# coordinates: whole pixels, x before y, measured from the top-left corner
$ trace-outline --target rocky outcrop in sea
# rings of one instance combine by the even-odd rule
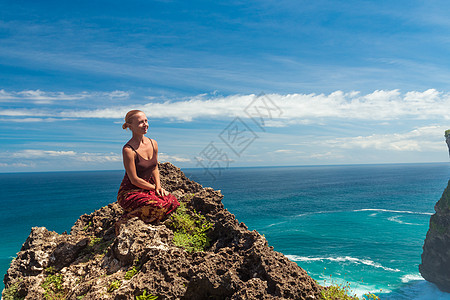
[[[449,157],[450,155],[450,130],[447,130],[445,133],[446,142],[448,146],[449,152]]]
[[[436,213],[431,216],[429,229],[427,233],[423,248],[422,258],[422,262],[419,266],[419,270],[423,278],[435,284],[443,291],[450,293],[450,180],[440,200],[436,203],[435,208]]]
[[[419,266],[419,271],[424,279],[437,285],[442,291],[450,293],[450,180],[447,187],[444,191],[440,200],[436,203],[435,208],[436,213],[431,216],[430,221],[429,229],[427,233],[423,248],[422,258],[422,262]],[[447,130],[445,134],[450,153],[450,130]]]
[[[159,165],[163,187],[172,192],[183,204],[188,215],[201,216],[208,224],[206,249],[202,251],[187,250],[174,243],[173,223],[169,220],[156,225],[149,225],[136,218],[121,226],[119,235],[115,236],[114,225],[124,211],[114,202],[78,219],[69,234],[52,232],[43,227],[34,227],[4,277],[5,289],[2,294],[4,299],[156,299],[215,299],[317,299],[321,288],[304,270],[268,245],[267,240],[256,231],[249,231],[245,224],[238,222],[233,214],[226,210],[221,201],[223,195],[218,191],[208,188],[188,179],[180,170],[168,162]]]

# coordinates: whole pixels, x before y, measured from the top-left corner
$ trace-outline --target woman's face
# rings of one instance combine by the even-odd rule
[[[132,117],[132,121],[130,125],[130,129],[134,132],[140,134],[146,134],[148,129],[148,121],[146,116],[143,112],[139,112]]]

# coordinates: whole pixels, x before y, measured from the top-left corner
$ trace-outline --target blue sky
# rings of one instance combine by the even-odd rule
[[[124,114],[131,109],[143,109],[150,119],[149,135],[159,142],[161,161],[170,161],[180,167],[220,168],[251,166],[432,162],[449,161],[443,131],[450,128],[450,22],[448,18],[450,3],[443,1],[80,1],[0,1],[0,172],[122,169],[120,150],[131,134],[121,129]],[[258,116],[253,114],[265,105],[274,108]],[[234,127],[242,135],[229,135]]]

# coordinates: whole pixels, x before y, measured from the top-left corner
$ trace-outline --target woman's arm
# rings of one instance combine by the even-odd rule
[[[158,153],[158,145],[156,141],[154,140],[153,139],[153,143],[155,150],[154,155],[156,155],[156,161],[157,163],[155,168],[152,173],[153,177],[155,181],[156,186],[155,190],[157,195],[162,196],[169,194],[169,193],[162,188],[160,182],[160,175],[158,165],[157,155]]]
[[[124,147],[122,153],[123,151],[123,161],[126,172],[132,184],[143,189],[150,190],[156,189],[156,186],[152,184],[137,176],[137,174],[135,164],[135,153],[132,149],[128,147]]]

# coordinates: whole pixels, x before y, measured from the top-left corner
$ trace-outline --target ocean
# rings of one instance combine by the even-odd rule
[[[450,294],[441,292],[432,284],[423,280],[418,270],[423,243],[428,229],[429,219],[450,178],[450,163],[433,163],[429,164],[403,164],[279,167],[233,168],[223,170],[213,178],[209,173],[202,169],[184,169],[185,175],[205,186],[220,189],[224,195],[223,202],[226,208],[251,229],[255,229],[266,237],[270,245],[299,265],[321,284],[342,284],[350,287],[353,293],[359,295],[369,292],[375,293],[382,299],[450,299]],[[93,211],[114,201],[124,171],[14,173],[0,174],[1,196],[4,211],[0,216],[0,270],[3,275],[33,226],[43,226],[60,233],[68,231],[79,216]]]

